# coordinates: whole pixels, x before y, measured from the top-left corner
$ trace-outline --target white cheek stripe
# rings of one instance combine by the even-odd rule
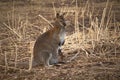
[[[60,41],[63,43],[65,39],[66,34],[64,33],[66,32],[62,33],[63,34],[59,35],[60,37]]]

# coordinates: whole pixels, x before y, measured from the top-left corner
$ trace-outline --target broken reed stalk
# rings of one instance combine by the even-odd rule
[[[15,28],[15,10],[14,3],[13,1],[12,13],[11,17],[12,21],[11,28]]]
[[[33,54],[31,52],[31,57],[29,59],[29,70],[28,68],[29,72],[31,70],[33,65],[32,66],[33,62],[32,64],[33,60]]]
[[[94,36],[96,36],[96,40],[99,41],[99,33],[100,31],[98,19],[96,16],[95,21],[95,25],[94,23],[95,29],[95,33],[98,34]]]
[[[83,16],[82,22],[83,24],[83,43],[85,40],[85,25],[84,22],[85,24],[84,19],[84,14]]]
[[[109,0],[107,0],[105,8],[103,9],[102,18],[101,20],[100,26],[98,31],[99,39],[98,39],[98,42],[99,40],[104,37],[106,38],[107,36],[106,35],[108,35],[107,33],[105,33],[105,30],[104,30],[106,26],[105,26],[105,17],[106,17],[107,7],[108,7]],[[103,31],[104,31],[104,32]],[[102,32],[103,32],[103,33]],[[102,33],[102,34],[101,34]]]
[[[10,67],[7,67],[7,69],[10,69],[22,71],[29,71],[27,69],[23,69],[12,67],[8,66]],[[6,66],[0,65],[0,67],[6,68]]]
[[[0,52],[2,55],[2,50],[1,41],[0,42]]]
[[[108,18],[106,25],[107,28],[112,17],[112,8],[113,4],[111,4],[108,14],[107,18]]]
[[[3,23],[5,26],[6,27],[15,34],[20,38],[22,37],[20,36],[22,35],[18,34],[18,32],[14,30],[16,29],[13,29],[8,25],[5,23]]]
[[[82,25],[83,29],[82,34],[83,34],[82,39],[83,43],[86,39],[85,30],[85,21],[84,20],[85,16],[85,12],[87,12],[88,15],[88,13],[89,7],[88,10],[87,9],[87,8],[89,4],[88,5],[89,1],[89,0],[86,2],[84,9],[83,7],[82,10],[82,15],[81,13],[82,20]]]
[[[116,22],[115,17],[115,12],[113,18],[114,22],[114,26],[116,26],[115,20]],[[114,32],[115,34],[117,31],[115,27]]]
[[[31,57],[29,59],[29,70],[28,68],[29,72],[32,68],[33,64],[33,48],[31,48],[31,46],[34,46],[32,44],[34,43],[30,42],[30,48]]]
[[[22,38],[25,39],[26,33],[26,29],[28,26],[28,14],[26,14],[25,20],[25,24],[21,24],[22,28],[23,27],[21,32],[20,33],[22,34]]]
[[[5,72],[7,72],[8,68],[8,64],[7,57],[7,53],[6,50],[4,54],[5,58]]]
[[[71,57],[69,61],[66,62],[70,62],[73,61],[76,57],[77,59],[77,57],[80,53],[79,49],[78,52],[72,57]]]
[[[79,11],[78,4],[77,0],[76,1],[75,14],[75,32],[76,36],[75,34],[76,42],[77,40],[79,45],[80,43],[80,39],[79,26],[78,18],[79,16]],[[75,46],[78,47],[78,45]]]
[[[81,47],[82,50],[85,51],[86,55],[87,59],[89,55],[89,54],[87,50],[85,48]]]
[[[17,53],[18,49],[17,44],[15,44],[15,69],[17,66],[17,61],[18,51]]]
[[[56,11],[55,7],[54,2],[52,3],[54,12],[54,16],[56,16]]]
[[[45,21],[52,27],[54,27],[46,18],[39,14],[39,18],[40,17]]]

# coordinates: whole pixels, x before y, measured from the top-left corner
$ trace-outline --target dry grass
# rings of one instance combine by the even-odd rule
[[[102,3],[94,3],[94,1],[89,0],[85,3],[80,3],[79,0],[72,0],[71,6],[69,3],[69,7],[65,5],[66,3],[58,8],[56,4],[57,3],[49,3],[52,5],[49,7],[45,6],[45,7],[40,6],[39,4],[47,4],[47,2],[40,2],[37,4],[26,4],[14,2],[9,4],[10,10],[6,10],[6,6],[7,2],[3,4],[0,2],[1,7],[0,9],[4,11],[0,13],[2,18],[3,19],[0,19],[0,54],[0,79],[5,80],[60,80],[119,80],[120,78],[120,26],[120,22],[118,18],[115,16],[118,16],[117,13],[120,13],[119,10],[114,11],[116,10],[113,9],[116,4],[117,6],[117,3],[109,2],[109,1]],[[65,56],[64,61],[69,62],[60,66],[54,66],[50,68],[37,67],[30,70],[29,65],[27,64],[31,63],[32,49],[37,36],[50,29],[50,22],[53,18],[56,12],[58,12],[59,11],[63,12],[67,12],[66,18],[69,22],[66,28],[67,33],[65,45],[63,47],[63,51]],[[116,9],[120,9],[119,5]],[[20,65],[19,64],[19,63],[25,63]]]

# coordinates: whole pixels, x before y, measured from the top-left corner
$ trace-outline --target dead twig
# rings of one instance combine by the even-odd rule
[[[52,27],[54,27],[46,18],[39,14],[39,18],[40,17],[45,21]]]
[[[6,73],[8,69],[8,65],[7,56],[7,52],[5,52],[5,71]]]
[[[10,67],[7,67],[7,69],[10,69],[22,71],[30,71],[27,69],[23,69],[12,67],[8,66]],[[6,68],[6,66],[0,65],[0,67]]]
[[[71,62],[73,60],[79,55],[79,50],[73,57],[71,57],[69,61],[66,62]]]
[[[20,38],[21,38],[21,35],[17,33],[18,32],[14,30],[16,29],[13,29],[8,25],[5,23],[3,23],[7,28],[15,34]]]

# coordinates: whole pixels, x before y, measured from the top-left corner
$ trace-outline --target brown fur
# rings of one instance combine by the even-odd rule
[[[64,15],[61,15],[57,13],[56,18],[55,18],[53,23],[52,23],[54,27],[49,30],[38,37],[35,43],[33,51],[33,66],[39,65],[42,64],[45,66],[47,66],[58,63],[59,50],[59,46],[60,47],[64,44],[65,28],[66,24],[64,19]]]

